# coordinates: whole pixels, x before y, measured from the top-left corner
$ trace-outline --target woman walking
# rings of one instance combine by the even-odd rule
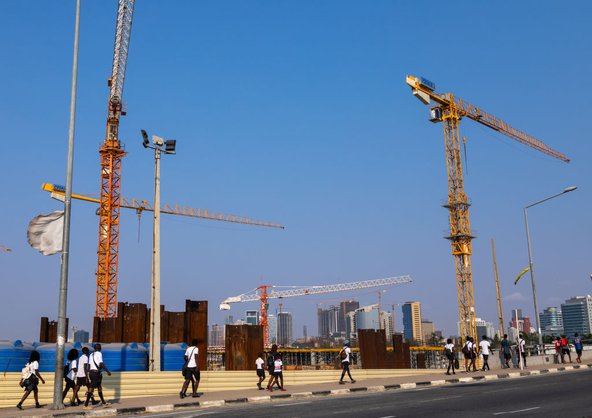
[[[38,388],[39,379],[44,385],[45,381],[39,373],[39,367],[40,355],[38,351],[33,351],[30,356],[29,361],[23,369],[22,378],[20,384],[25,390],[25,393],[16,407],[21,410],[23,409],[22,405],[31,392],[33,392],[35,401],[35,408],[41,408],[38,399]]]
[[[452,342],[452,339],[448,338],[447,340],[447,344],[445,346],[445,353],[446,357],[448,360],[448,366],[446,374],[449,375],[451,374],[450,371],[452,368],[452,374],[457,374],[455,373],[454,360],[455,360],[454,345]]]
[[[68,363],[63,370],[68,372],[64,374],[65,382],[65,387],[63,391],[63,395],[62,400],[64,401],[66,397],[69,390],[72,389],[73,395],[70,404],[72,406],[77,406],[76,397],[77,394],[75,389],[76,387],[76,377],[78,368],[77,362],[79,355],[77,349],[72,348],[68,353],[67,356]]]

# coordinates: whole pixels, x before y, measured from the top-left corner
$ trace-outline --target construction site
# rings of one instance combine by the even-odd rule
[[[505,212],[504,193],[522,193],[539,172],[561,173],[571,157],[554,148],[563,148],[561,135],[532,135],[525,132],[543,132],[532,117],[522,117],[516,106],[495,104],[496,114],[488,112],[487,94],[481,86],[442,74],[452,87],[436,84],[439,71],[434,68],[434,80],[409,73],[426,66],[410,66],[404,77],[394,78],[409,128],[417,131],[417,140],[402,152],[419,161],[406,165],[396,162],[397,148],[381,153],[369,128],[342,148],[320,149],[318,162],[310,143],[285,147],[287,161],[276,158],[272,138],[248,155],[249,121],[219,122],[220,135],[236,135],[225,131],[236,122],[244,132],[245,143],[233,147],[206,141],[193,155],[183,155],[193,138],[177,137],[179,124],[203,123],[197,116],[170,118],[170,90],[185,88],[172,82],[147,78],[145,48],[164,61],[171,45],[155,40],[146,26],[136,35],[136,25],[155,25],[154,7],[132,0],[114,0],[117,9],[108,32],[115,33],[106,88],[85,85],[78,95],[93,97],[93,107],[100,96],[104,134],[92,158],[82,138],[75,139],[82,155],[80,174],[69,166],[66,179],[41,178],[31,200],[53,212],[36,216],[28,225],[28,244],[43,254],[60,256],[59,265],[39,262],[48,277],[60,277],[59,295],[45,294],[28,320],[25,337],[0,337],[0,407],[13,407],[23,391],[18,386],[21,369],[35,350],[41,354],[40,372],[52,376],[41,395],[42,404],[58,403],[50,388],[61,394],[67,352],[100,343],[105,361],[115,376],[107,380],[107,396],[117,399],[178,394],[179,371],[187,365],[184,356],[192,341],[197,341],[203,393],[250,388],[255,361],[263,353],[281,351],[287,381],[294,385],[338,381],[345,347],[351,347],[351,367],[358,380],[410,377],[416,379],[450,365],[443,348],[447,338],[458,348],[485,338],[477,329],[481,317],[493,317],[496,349],[513,320],[517,341],[532,329],[503,313],[505,308],[534,305],[532,334],[528,349],[530,365],[545,367],[558,361],[554,346],[544,343],[540,314],[550,302],[537,303],[527,208],[577,189],[575,185],[524,208],[528,250],[516,255],[514,231],[523,240],[522,218],[510,226],[494,224],[497,211]],[[330,336],[331,346],[293,344],[279,337],[278,320],[288,317],[291,337],[293,316],[288,311],[313,312],[316,305],[319,328],[315,334],[302,313],[297,319],[305,344],[309,335]],[[301,207],[290,208],[281,191],[286,180],[277,174],[285,165],[287,177],[299,178]],[[422,300],[428,314],[447,330],[416,331],[414,317]],[[129,122],[124,117],[143,101],[162,109],[166,116],[135,114]],[[163,80],[182,79],[189,70],[172,57]],[[470,213],[487,227],[477,250]],[[220,195],[214,202],[232,213],[187,205]],[[2,259],[19,256],[12,241],[0,242]],[[76,71],[73,72],[70,141],[74,139]],[[506,179],[521,176],[520,160],[537,166],[515,185]],[[528,271],[532,287],[532,303],[530,290],[511,291]],[[219,166],[210,183],[198,165]],[[501,252],[501,275],[493,235],[498,229]],[[253,71],[243,56],[232,71]],[[90,327],[85,341],[74,340],[74,331]],[[492,367],[503,368],[502,351],[490,359]],[[358,161],[370,161],[375,152],[385,159],[364,167]],[[277,160],[274,171],[260,164],[267,158]],[[515,93],[517,101],[531,94],[525,87]],[[197,112],[180,102],[178,114]],[[460,98],[457,94],[478,97],[478,105]],[[109,43],[104,29],[94,42]],[[78,63],[78,36],[76,31],[74,69]],[[211,342],[213,326],[223,334]],[[84,54],[79,72],[89,71]],[[389,183],[408,186],[386,191]],[[31,290],[37,286],[31,278],[24,279]],[[348,173],[332,176],[343,165]],[[368,180],[361,173],[365,170],[374,173]],[[127,85],[133,82],[128,106]],[[168,128],[174,136],[158,136]],[[474,274],[474,258],[482,265]],[[552,248],[559,259],[564,249]],[[324,313],[332,325],[321,324]],[[537,275],[547,264],[536,264]],[[88,191],[98,180],[99,190]],[[468,158],[467,143],[475,153]],[[206,63],[213,60],[200,50]],[[285,115],[275,115],[281,125]],[[403,317],[395,313],[404,305]],[[382,194],[396,195],[388,201]]]

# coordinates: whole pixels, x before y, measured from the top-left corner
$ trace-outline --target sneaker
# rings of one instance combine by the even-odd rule
[[[193,393],[191,396],[194,398],[200,397],[200,394],[198,393]]]
[[[83,406],[83,409],[88,410],[94,409],[91,407],[93,406],[87,405]]]
[[[106,408],[110,406],[109,404],[105,402],[106,403],[102,403],[101,406]]]
[[[357,380],[353,380],[352,378],[351,382],[352,384],[357,382],[355,381]]]
[[[21,404],[20,403],[15,406],[20,410],[23,410],[23,408]]]
[[[345,384],[345,382],[343,381],[339,381],[339,384]]]
[[[35,408],[42,408],[42,405],[37,403],[35,406]]]
[[[257,383],[257,385],[260,391],[262,388],[262,387],[260,383]]]
[[[270,387],[266,388],[271,392],[273,392],[273,389]]]
[[[180,392],[179,395],[180,399],[184,399],[186,395],[182,392]]]

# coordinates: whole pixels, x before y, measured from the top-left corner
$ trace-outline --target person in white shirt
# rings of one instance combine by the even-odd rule
[[[87,393],[87,397],[85,402],[84,409],[89,409],[89,402],[93,394],[95,387],[98,391],[99,397],[100,397],[102,406],[108,406],[104,399],[102,391],[102,375],[101,370],[105,370],[110,377],[111,373],[104,363],[101,351],[101,345],[97,343],[94,346],[94,352],[90,354],[88,362],[88,379],[90,383],[89,389]]]
[[[490,370],[490,368],[488,364],[488,358],[490,354],[490,344],[488,340],[486,335],[482,335],[482,341],[479,343],[480,353],[482,355],[484,363],[482,368],[481,371]]]
[[[452,368],[452,374],[456,374],[455,371],[454,362],[455,358],[454,349],[454,344],[452,343],[452,339],[448,338],[447,343],[444,348],[446,358],[447,358],[448,362],[448,366],[446,374],[450,376],[450,371]]]
[[[274,379],[279,386],[281,391],[285,391],[283,384],[283,364],[282,357],[280,353],[276,353],[274,359],[274,372],[272,376],[268,385],[268,389],[271,393],[273,390],[272,388]]]
[[[63,391],[63,395],[62,400],[64,401],[69,390],[72,389],[73,393],[75,392],[76,384],[75,382],[76,378],[77,369],[78,349],[73,348],[67,353],[67,358],[68,362],[64,369],[68,371],[65,373],[64,377],[66,385]],[[75,401],[76,397],[74,394],[69,405],[73,406],[77,406],[77,403]]]
[[[526,368],[526,350],[525,345],[526,345],[523,334],[519,334],[518,342],[519,350],[520,354],[522,358],[524,368]],[[518,362],[520,362],[520,358],[519,357]]]
[[[16,407],[22,411],[22,405],[31,392],[33,392],[36,405],[35,408],[41,408],[38,398],[38,388],[37,388],[39,380],[45,385],[45,381],[39,373],[38,368],[39,370],[40,353],[37,351],[33,351],[30,356],[29,361],[23,370],[23,378],[19,384],[26,390]]]
[[[349,340],[344,340],[344,346],[339,353],[343,370],[340,379],[339,384],[345,384],[344,379],[346,372],[352,383],[356,382],[351,375],[349,367],[350,363],[351,349],[349,345]]]
[[[199,342],[197,339],[193,339],[190,347],[188,347],[184,355],[185,363],[183,368],[184,382],[181,391],[179,395],[182,400],[185,397],[190,381],[192,385],[192,397],[199,397],[197,391],[200,380],[200,374],[198,358],[199,350],[197,346]]]
[[[89,351],[88,347],[83,347],[81,351],[82,351],[82,355],[78,358],[77,362],[76,379],[76,385],[74,391],[74,398],[78,404],[82,404],[83,402],[78,395],[80,388],[89,386],[88,375],[88,367]],[[91,403],[95,405],[94,397],[91,396]]]
[[[259,390],[263,390],[262,385],[262,384],[265,379],[265,372],[263,367],[265,363],[263,359],[263,353],[258,353],[258,357],[255,362],[256,368],[256,372],[259,379],[257,385],[259,389]]]

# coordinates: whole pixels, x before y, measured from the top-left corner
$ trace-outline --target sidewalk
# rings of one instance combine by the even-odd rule
[[[534,366],[527,369],[498,369],[485,372],[459,372],[454,376],[445,374],[444,370],[439,369],[430,374],[389,378],[380,378],[368,379],[342,385],[337,382],[329,383],[317,383],[305,385],[286,386],[286,392],[259,390],[255,387],[251,390],[235,390],[212,392],[207,393],[198,398],[189,398],[181,399],[177,396],[160,396],[114,400],[107,400],[109,407],[96,406],[91,410],[84,410],[81,406],[71,407],[58,411],[53,411],[46,407],[35,409],[32,394],[25,403],[25,411],[20,411],[15,408],[0,408],[0,418],[9,417],[109,416],[131,414],[139,414],[145,412],[163,412],[177,410],[184,408],[201,408],[240,403],[267,402],[279,399],[345,395],[352,392],[374,392],[390,390],[410,389],[421,386],[432,386],[472,382],[482,380],[490,380],[508,378],[517,378],[533,375],[591,369],[592,364],[575,364]],[[355,379],[355,370],[351,373]]]

